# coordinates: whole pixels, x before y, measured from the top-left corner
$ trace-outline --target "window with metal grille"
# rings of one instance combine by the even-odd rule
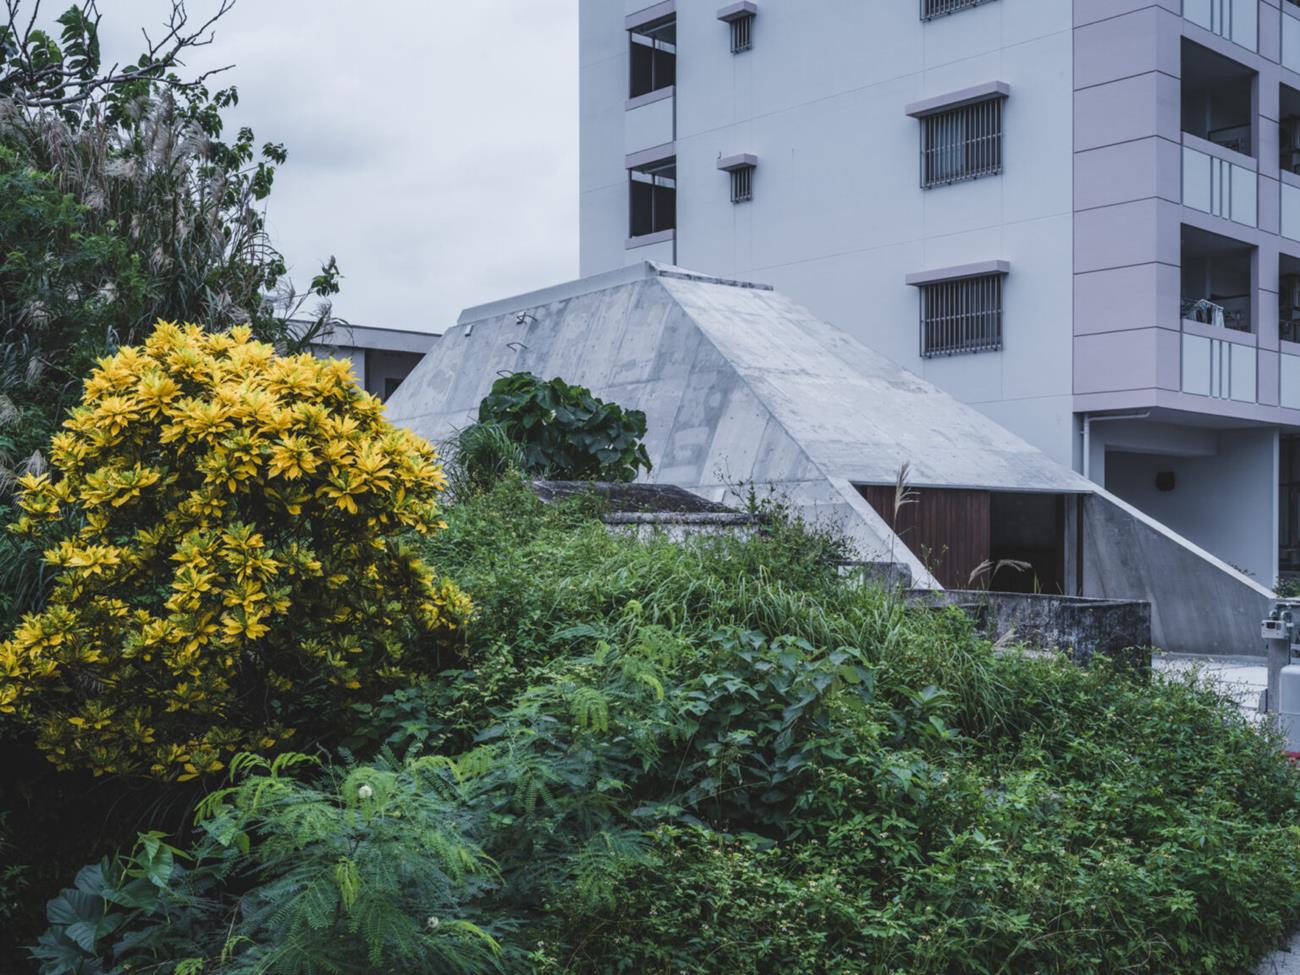
[[[731,203],[736,204],[752,201],[753,196],[753,182],[754,166],[743,166],[730,172],[731,182]]]
[[[752,46],[754,15],[750,14],[738,17],[730,22],[731,32],[731,53],[738,54],[750,50]]]
[[[639,237],[675,229],[676,205],[676,163],[674,159],[629,171],[630,183],[630,237]]]
[[[1002,132],[1003,98],[991,98],[921,117],[921,188],[930,188],[1001,173],[1003,167]]]
[[[1002,348],[1003,290],[1003,274],[992,274],[968,278],[930,283],[920,287],[921,311],[920,352],[923,358],[997,350]]]
[[[922,21],[928,21],[980,5],[992,0],[920,0],[920,17]]]
[[[629,32],[630,42],[630,97],[634,98],[675,85],[676,53],[676,25],[674,17],[636,27]]]

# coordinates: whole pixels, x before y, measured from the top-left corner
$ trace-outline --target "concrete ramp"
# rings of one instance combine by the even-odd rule
[[[1070,500],[1065,542],[1070,594],[1151,600],[1156,643],[1173,651],[1227,653],[1258,652],[1255,639],[1267,591],[1135,511],[988,418],[766,287],[707,277],[676,268],[647,263],[467,310],[389,400],[389,417],[435,442],[444,442],[476,419],[478,405],[498,376],[523,371],[589,386],[596,395],[647,413],[647,448],[655,466],[648,481],[679,485],[717,501],[744,484],[776,488],[812,520],[834,522],[855,543],[864,558],[908,565],[918,586],[939,588],[935,577],[858,490],[860,486],[892,484],[905,463],[917,488],[1050,494]],[[1197,621],[1191,607],[1214,615],[1222,624]]]

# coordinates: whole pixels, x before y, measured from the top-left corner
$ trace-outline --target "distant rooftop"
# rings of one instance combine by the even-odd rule
[[[320,347],[334,349],[359,349],[411,353],[422,355],[427,353],[440,336],[438,333],[340,323],[317,338],[312,344]],[[305,330],[313,323],[302,321],[295,321],[290,324]]]

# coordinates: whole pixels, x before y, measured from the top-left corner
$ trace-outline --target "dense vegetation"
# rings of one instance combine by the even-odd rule
[[[226,117],[239,100],[236,88],[209,89],[209,78],[182,77],[186,53],[211,41],[211,29],[235,0],[205,5],[205,18],[191,19],[184,0],[175,0],[165,23],[144,25],[145,48],[134,62],[113,66],[100,58],[100,13],[94,0],[79,0],[54,21],[39,0],[12,0],[0,14],[0,522],[10,518],[13,483],[19,475],[44,470],[48,444],[98,358],[144,340],[158,318],[203,323],[217,331],[247,323],[257,337],[287,348],[334,324],[328,299],[338,291],[339,271],[331,258],[303,290],[293,287],[283,258],[266,235],[266,205],[287,150],[277,142],[259,143],[251,129],[229,131]],[[0,535],[0,620],[7,625],[41,602],[49,585],[36,553]]]
[[[268,751],[279,743],[322,732],[349,703],[433,669],[434,653],[403,659],[414,635],[455,627],[468,612],[468,601],[401,542],[401,535],[433,531],[440,523],[436,500],[446,481],[429,443],[384,421],[380,402],[360,388],[348,362],[304,354],[285,358],[240,326],[223,335],[161,322],[145,343],[104,359],[86,381],[84,396],[50,446],[52,472],[24,476],[13,533],[40,548],[55,580],[46,606],[24,618],[11,639],[0,643],[0,709],[34,730],[41,749],[58,768],[185,779],[220,770],[237,750]]]
[[[646,433],[646,414],[595,397],[587,388],[569,384],[559,377],[544,381],[530,373],[522,372],[499,377],[481,403],[477,422],[461,432],[455,445],[458,490],[480,491],[511,469],[524,474],[554,480],[634,481],[640,470],[650,471],[652,465],[642,440]]]
[[[586,500],[543,508],[519,482],[508,478],[488,494],[447,508],[448,529],[423,542],[426,559],[449,571],[476,601],[460,659],[434,677],[355,710],[354,729],[339,751],[244,761],[199,808],[197,834],[174,849],[158,834],[86,871],[52,906],[40,953],[46,972],[150,971],[227,972],[446,972],[1169,973],[1244,972],[1300,915],[1300,876],[1279,868],[1300,853],[1298,774],[1228,701],[1190,680],[1168,680],[994,651],[958,614],[909,611],[896,597],[843,580],[823,560],[829,539],[778,518],[760,538],[680,545],[608,535]]]

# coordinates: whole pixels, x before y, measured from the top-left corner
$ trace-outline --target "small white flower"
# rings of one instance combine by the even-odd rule
[[[362,784],[358,790],[358,794],[361,799],[369,799],[373,797],[373,790],[371,786],[367,784]]]
[[[427,920],[427,926],[430,931],[437,930],[440,925],[440,920],[435,916],[430,916]]]

